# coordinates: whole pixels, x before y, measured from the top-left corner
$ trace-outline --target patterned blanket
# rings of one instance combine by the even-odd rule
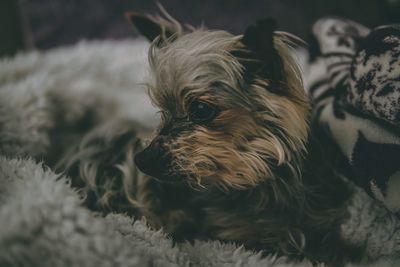
[[[313,30],[316,42],[311,52],[311,63],[308,70],[307,81],[309,91],[314,103],[314,112],[316,123],[334,142],[343,158],[340,169],[357,184],[366,190],[368,194],[382,202],[388,209],[400,216],[400,61],[400,25],[394,25],[382,26],[371,30],[359,24],[348,20],[336,18],[322,18],[314,25]]]

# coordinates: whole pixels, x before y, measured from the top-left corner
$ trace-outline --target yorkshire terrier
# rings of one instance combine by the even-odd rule
[[[58,165],[72,177],[72,185],[81,189],[87,205],[92,209],[104,212],[125,212],[136,217],[144,216],[154,229],[162,228],[176,240],[213,239],[241,244],[247,248],[297,258],[307,257],[313,261],[341,265],[343,260],[355,259],[358,249],[346,243],[340,236],[340,225],[347,218],[346,201],[352,192],[335,172],[310,126],[310,101],[303,87],[300,71],[289,48],[297,38],[287,33],[275,31],[275,23],[271,20],[262,20],[247,28],[244,34],[237,36],[221,30],[192,29],[188,32],[172,18],[149,17],[131,13],[128,17],[142,34],[152,41],[148,54],[151,74],[148,84],[150,98],[160,110],[161,123],[151,143],[145,149],[137,136],[137,124],[127,121],[115,121],[94,130],[83,139],[80,145]]]

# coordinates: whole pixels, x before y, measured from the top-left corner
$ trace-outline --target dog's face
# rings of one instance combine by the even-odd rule
[[[149,53],[151,80],[148,85],[151,99],[160,110],[162,115],[162,121],[156,136],[149,146],[135,157],[136,164],[142,171],[161,180],[168,181],[185,181],[190,185],[196,187],[218,186],[225,189],[234,188],[245,188],[274,177],[275,170],[285,164],[294,169],[298,166],[291,166],[304,152],[308,129],[307,123],[309,106],[307,97],[303,89],[299,71],[290,56],[282,34],[274,34],[272,24],[265,21],[249,28],[243,36],[236,36],[224,31],[195,30],[189,33],[175,33],[171,24],[164,26],[155,20],[133,15],[132,20],[139,30],[152,40],[158,36],[152,44]]]

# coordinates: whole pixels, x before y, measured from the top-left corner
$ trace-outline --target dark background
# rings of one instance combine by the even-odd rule
[[[123,13],[127,11],[133,11],[153,14],[158,11],[155,1],[149,0],[0,0],[0,55],[11,55],[20,50],[33,48],[46,49],[68,44],[72,44],[82,39],[119,39],[128,38],[136,35],[135,30],[124,20]],[[277,19],[279,29],[291,32],[309,41],[309,34],[312,23],[320,17],[328,15],[347,17],[371,27],[383,24],[396,23],[400,22],[400,0],[261,0],[159,0],[169,13],[182,22],[196,26],[202,23],[209,28],[227,30],[237,34],[242,33],[246,26],[258,18],[273,17]]]

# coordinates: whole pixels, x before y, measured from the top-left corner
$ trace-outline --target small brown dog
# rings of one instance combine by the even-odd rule
[[[224,31],[212,31],[201,29],[184,32],[179,24],[167,15],[167,19],[129,14],[131,21],[152,43],[149,53],[151,80],[148,84],[151,100],[161,110],[162,122],[153,141],[142,151],[140,140],[136,138],[136,125],[129,122],[114,122],[94,130],[86,136],[78,148],[61,165],[73,178],[73,185],[82,188],[88,205],[95,210],[127,212],[137,217],[145,216],[152,227],[162,228],[177,240],[199,238],[216,239],[244,244],[247,248],[318,261],[341,265],[342,260],[356,257],[355,250],[340,239],[340,224],[347,216],[345,207],[350,191],[332,169],[310,131],[310,102],[303,88],[300,71],[291,56],[289,47],[294,37],[283,32],[274,32],[275,26],[272,20],[263,20],[248,28],[244,35],[236,36]],[[137,171],[134,161],[142,172]]]

